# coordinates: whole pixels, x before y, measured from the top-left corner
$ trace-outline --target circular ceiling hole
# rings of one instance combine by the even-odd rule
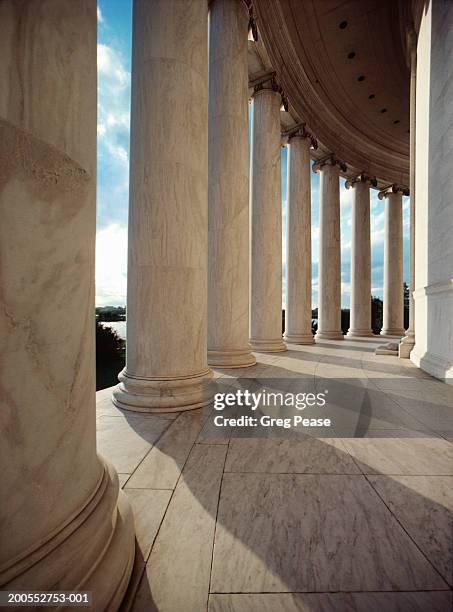
[[[357,79],[358,82],[363,82],[365,80],[365,76],[364,75],[360,75]]]
[[[387,111],[387,109],[385,108],[383,108],[379,111],[382,113],[386,113]]]
[[[348,56],[348,59],[353,59],[356,55],[357,54],[353,51],[352,50],[349,54],[348,52],[347,58]]]
[[[368,97],[370,100],[375,98],[375,94],[370,94]]]
[[[340,21],[339,28],[341,29],[345,29],[347,27],[348,23],[347,21],[342,21],[341,23]]]
[[[393,121],[394,124],[398,124],[401,122],[399,121],[401,120],[397,119]]]

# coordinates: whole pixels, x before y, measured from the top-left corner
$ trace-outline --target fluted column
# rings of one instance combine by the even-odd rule
[[[410,181],[409,189],[410,193],[410,259],[409,302],[409,324],[404,337],[402,339],[399,348],[399,358],[409,358],[415,343],[415,304],[413,295],[415,288],[415,201],[416,198],[415,189],[416,122],[416,83],[417,61],[417,39],[416,34],[413,30],[408,33],[408,42],[410,50],[410,67],[411,71],[410,90]]]
[[[383,312],[383,327],[380,335],[401,337],[404,333],[404,304],[403,281],[403,243],[402,220],[402,190],[395,185],[392,189],[379,194],[380,199],[385,198],[385,225],[384,248],[384,289]]]
[[[350,327],[347,335],[352,337],[372,336],[371,323],[371,255],[370,232],[370,184],[377,182],[363,174],[356,178],[346,181],[346,188],[352,188],[352,217],[351,240],[351,291],[350,314]]]
[[[318,278],[318,328],[315,339],[324,339],[343,340],[341,325],[341,248],[340,223],[339,172],[339,163],[333,156],[312,165],[315,172],[320,171],[319,249]]]
[[[311,140],[308,135],[302,131],[290,137],[288,148],[286,225],[287,229],[286,250],[286,285],[285,340],[292,343],[303,344],[310,344],[314,342],[311,326],[312,315],[311,230],[311,199],[310,154]]]
[[[189,2],[169,2],[165,0],[135,0],[133,14],[133,37],[130,183],[127,321],[127,365],[119,377],[121,382],[114,394],[114,403],[123,408],[140,411],[178,411],[202,406],[209,401],[204,389],[210,373],[207,364],[207,166],[207,0],[193,0]]]
[[[93,610],[117,610],[128,583],[134,556],[133,518],[114,469],[96,454],[94,299],[94,273],[96,209],[96,0],[46,2],[5,0],[0,3],[2,50],[0,57],[0,159],[1,171],[0,212],[0,259],[2,263],[2,284],[0,324],[1,377],[0,478],[0,585],[3,590],[52,591],[93,591]]]
[[[253,98],[252,148],[251,163],[251,298],[250,327],[252,349],[256,351],[277,352],[287,350],[282,338],[282,234],[281,173],[280,150],[281,140],[280,113],[281,95],[271,87],[267,85],[255,91]]]
[[[209,28],[209,230],[208,319],[208,364],[218,367],[246,367],[257,363],[249,345],[249,191],[248,158],[248,52],[247,40],[249,13],[244,0],[211,0],[210,5]]]

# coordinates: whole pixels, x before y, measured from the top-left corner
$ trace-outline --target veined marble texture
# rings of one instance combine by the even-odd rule
[[[117,408],[109,413],[105,391],[99,393],[99,425],[108,413],[112,425],[99,431],[101,443],[119,467],[127,456],[129,473],[120,474],[136,514],[138,555],[127,600],[129,609],[139,612],[157,607],[163,612],[199,612],[208,606],[209,612],[277,612],[382,612],[448,612],[451,607],[451,544],[453,437],[440,429],[447,425],[448,407],[453,405],[453,388],[416,369],[410,361],[373,355],[380,338],[346,338],[340,342],[328,341],[309,346],[291,345],[284,354],[260,354],[258,364],[244,370],[217,370],[216,379],[229,390],[244,384],[245,378],[295,381],[297,375],[324,383],[326,375],[344,385],[347,376],[354,394],[366,384],[371,392],[372,417],[365,438],[317,438],[301,435],[242,438],[230,429],[220,435],[210,423],[209,410],[185,412],[168,419],[169,414],[134,416]],[[104,438],[113,434],[114,439],[124,438],[130,444],[107,444]],[[162,433],[156,440],[156,420]]]
[[[282,337],[282,214],[281,205],[280,114],[281,94],[268,88],[264,88],[254,93],[253,104],[253,114],[251,164],[251,283],[250,318],[250,340],[253,351],[278,352],[286,350]]]
[[[0,521],[0,583],[4,590],[51,591],[94,590],[97,609],[117,608],[126,589],[134,558],[134,531],[131,507],[121,490],[114,467],[96,454],[94,298],[96,207],[96,1],[44,0],[40,2],[6,0],[0,3],[1,40],[0,65],[0,212],[1,307],[0,322],[1,463],[2,467]]]
[[[444,582],[390,513],[379,501],[376,493],[367,481],[361,476],[264,474],[226,474],[223,479],[215,538],[211,589],[213,593],[254,592],[419,590],[447,588]]]
[[[319,287],[318,328],[315,339],[324,339],[341,340],[343,336],[341,328],[341,256],[340,231],[339,169],[337,165],[332,165],[328,163],[323,166],[320,171],[320,199],[319,222],[320,229],[319,242],[319,276],[318,281]]]
[[[228,0],[216,0],[210,3],[209,29],[209,86],[208,165],[209,184],[208,243],[208,360],[210,365],[224,367],[245,367],[256,363],[249,344],[249,213],[248,140],[248,79],[247,32],[249,17],[245,3]]]

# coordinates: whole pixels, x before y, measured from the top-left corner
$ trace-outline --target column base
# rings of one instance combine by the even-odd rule
[[[256,358],[252,353],[250,348],[244,349],[235,349],[220,351],[222,350],[208,350],[208,364],[213,367],[220,368],[243,368],[250,367],[256,364]]]
[[[375,350],[375,355],[381,355],[398,356],[398,343],[394,342],[389,342],[389,343],[382,345],[378,346]]]
[[[380,333],[381,336],[390,337],[394,338],[395,337],[400,338],[405,335],[405,330],[401,328],[395,328],[385,329],[383,328]]]
[[[251,348],[255,352],[283,352],[287,350],[286,344],[284,343],[282,339],[272,340],[264,340],[250,339]]]
[[[10,590],[55,591],[91,591],[93,595],[92,608],[96,610],[117,610],[126,590],[133,567],[135,548],[135,538],[132,511],[125,495],[119,488],[118,477],[113,467],[101,459],[103,466],[98,486],[78,512],[74,513],[60,529],[53,532],[47,539],[43,539],[35,549],[29,550],[6,568],[0,570],[0,581],[3,589]],[[62,606],[62,610],[70,609]]]
[[[313,334],[309,333],[310,334],[285,334],[284,337],[285,342],[296,344],[300,344],[307,345],[314,344],[315,340],[314,339]]]
[[[344,336],[342,332],[340,331],[318,331],[315,336],[315,341],[319,339],[322,340],[344,340]]]
[[[346,335],[348,337],[373,337],[374,335],[371,329],[367,329],[359,330],[349,329],[349,330]]]
[[[445,357],[434,354],[428,351],[419,352],[416,344],[411,354],[411,359],[412,363],[424,371],[448,384],[453,385],[453,360],[446,359]]]
[[[409,359],[412,351],[415,345],[415,335],[412,333],[407,333],[400,341],[398,354],[399,358],[405,359]]]
[[[150,379],[134,377],[127,373],[126,368],[117,376],[121,383],[113,390],[112,402],[119,408],[132,411],[153,413],[166,412],[177,412],[199,408],[210,404],[213,399],[213,393],[210,382],[213,374],[209,368],[197,375],[182,378],[166,379]]]

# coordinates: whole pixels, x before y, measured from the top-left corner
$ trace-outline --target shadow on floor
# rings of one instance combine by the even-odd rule
[[[154,443],[154,448],[181,472],[148,559],[138,558],[125,609],[149,611],[199,612],[206,609],[208,594],[212,593],[209,608],[213,612],[238,612],[271,611],[306,612],[338,610],[405,612],[436,610],[443,612],[452,609],[452,503],[453,467],[442,467],[442,453],[453,448],[449,442],[431,437],[424,428],[422,435],[410,437],[405,429],[393,430],[393,435],[358,439],[352,436],[333,449],[331,440],[297,436],[290,440],[268,439],[247,448],[247,439],[205,440],[201,444],[198,436],[213,412],[209,409],[179,415]],[[379,407],[379,397],[386,398],[383,392],[371,389],[357,418],[356,435],[367,433]],[[190,440],[185,440],[187,452],[182,460],[181,444],[169,445],[168,436],[180,419],[191,420]],[[295,457],[288,472],[277,472],[269,457],[288,460],[289,455]],[[141,437],[143,429],[134,413],[124,413],[127,423]],[[346,473],[332,473],[332,465],[349,464]],[[284,368],[274,368],[273,381],[284,375]],[[397,470],[395,474],[377,468],[381,465]],[[230,457],[236,471],[226,471]],[[403,426],[395,420],[390,426]]]

